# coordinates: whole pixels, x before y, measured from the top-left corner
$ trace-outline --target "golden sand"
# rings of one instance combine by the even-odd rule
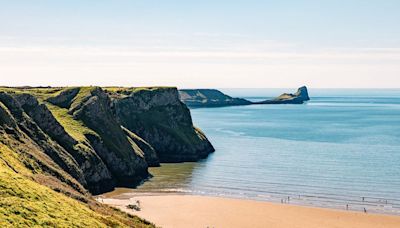
[[[363,212],[344,211],[329,209],[308,207],[247,200],[203,196],[183,195],[161,195],[157,196],[136,196],[130,199],[103,199],[102,202],[112,205],[129,213],[135,214],[152,222],[159,226],[167,228],[171,227],[176,228],[187,227],[218,228],[227,227],[231,228],[236,227],[249,227],[254,228],[258,227],[279,228],[340,228],[344,227],[353,228],[400,228],[400,216],[395,216],[361,213]],[[140,202],[141,211],[135,211],[125,207],[129,204],[135,204],[138,199]]]

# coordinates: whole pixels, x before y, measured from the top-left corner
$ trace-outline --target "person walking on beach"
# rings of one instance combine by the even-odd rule
[[[348,210],[349,209],[349,205],[347,203],[346,205],[346,210]]]

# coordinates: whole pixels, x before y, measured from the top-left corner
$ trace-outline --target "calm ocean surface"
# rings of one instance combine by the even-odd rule
[[[154,177],[134,190],[118,189],[115,193],[125,195],[153,192],[174,192],[234,197],[305,205],[345,209],[347,203],[350,210],[367,210],[372,212],[400,214],[400,90],[310,90],[311,101],[303,105],[260,105],[195,109],[191,110],[194,123],[203,130],[217,151],[203,161],[196,163],[164,164],[159,168],[150,168]],[[280,94],[278,90],[233,90],[223,90],[233,96],[240,96],[255,100]]]

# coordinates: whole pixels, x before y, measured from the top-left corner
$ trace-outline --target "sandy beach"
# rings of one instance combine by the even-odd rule
[[[136,196],[129,199],[105,198],[100,201],[113,206],[129,213],[135,214],[148,220],[159,226],[167,228],[172,227],[176,228],[185,227],[213,227],[217,228],[226,227],[238,227],[303,228],[339,228],[343,227],[356,228],[396,228],[400,227],[400,216],[396,216],[372,214],[350,211],[344,211],[329,209],[308,207],[247,200],[203,196],[185,195],[154,195],[150,196]],[[141,211],[135,211],[126,207],[129,204],[135,204],[139,199]]]

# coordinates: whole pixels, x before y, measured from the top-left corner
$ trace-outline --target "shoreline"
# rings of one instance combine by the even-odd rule
[[[167,194],[145,193],[143,194],[137,194],[124,197],[105,197],[104,195],[98,196],[98,201],[113,206],[131,214],[137,215],[152,222],[161,227],[198,227],[288,227],[305,227],[309,228],[326,227],[360,227],[366,228],[385,227],[400,227],[400,216],[383,214],[366,213],[355,211],[305,206],[290,204],[285,204],[254,200],[220,197],[198,195],[176,194]],[[140,206],[140,212],[125,207],[130,204]]]

